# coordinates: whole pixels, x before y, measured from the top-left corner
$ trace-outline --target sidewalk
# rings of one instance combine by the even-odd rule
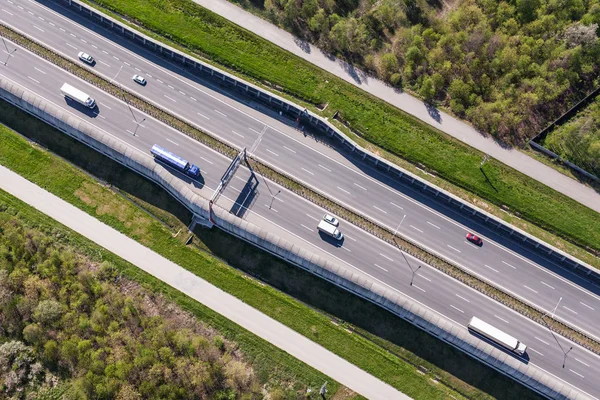
[[[91,216],[0,165],[0,188],[25,202],[59,222],[194,299],[323,373],[366,398],[386,400],[393,399],[406,400],[410,398],[383,382],[280,323],[276,321],[209,283],[101,222]]]
[[[600,194],[588,187],[576,181],[516,150],[502,148],[491,138],[486,137],[467,124],[441,111],[434,118],[420,100],[406,93],[399,93],[381,81],[367,76],[342,61],[329,58],[314,46],[300,43],[293,35],[225,0],[193,0],[198,4],[287,50],[321,68],[386,101],[404,111],[508,165],[600,213]]]

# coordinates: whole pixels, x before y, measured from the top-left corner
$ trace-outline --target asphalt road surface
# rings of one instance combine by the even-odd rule
[[[570,178],[517,150],[502,147],[491,137],[482,134],[471,126],[442,111],[429,107],[420,100],[404,92],[399,92],[385,83],[368,75],[345,62],[323,53],[316,47],[295,37],[289,33],[225,0],[193,0],[198,4],[294,54],[412,115],[474,148],[486,153],[528,176],[599,212],[600,212],[600,193]]]
[[[521,245],[518,240],[507,238],[451,209],[413,188],[391,180],[369,167],[346,158],[325,144],[303,134],[273,113],[255,108],[259,106],[221,92],[206,82],[130,43],[53,2],[0,0],[0,13],[6,23],[26,32],[61,53],[76,60],[78,51],[88,52],[97,60],[93,68],[97,72],[229,142],[234,146],[252,148],[255,155],[298,179],[378,221],[400,235],[410,237],[432,251],[454,261],[479,276],[495,283],[506,291],[539,307],[591,336],[596,336],[600,325],[600,289]],[[468,231],[477,233],[485,241],[482,247],[475,246],[464,239]],[[28,78],[46,84],[47,77],[34,69]],[[140,74],[148,80],[147,86],[141,86],[131,80],[132,74]],[[202,156],[197,156],[192,145],[185,150],[202,165]],[[383,281],[388,283],[396,279],[390,271]],[[130,123],[124,128],[134,133],[136,125]],[[7,69],[15,68],[11,58]],[[151,131],[147,134],[155,138],[159,135]],[[561,297],[559,308],[553,310]],[[309,218],[303,224],[313,223]]]
[[[398,249],[370,235],[345,221],[341,221],[340,228],[345,234],[344,242],[336,242],[316,233],[316,224],[326,211],[253,173],[241,167],[219,201],[219,205],[266,229],[278,230],[307,248],[343,264],[357,273],[378,281],[399,292],[403,293],[447,318],[465,327],[472,316],[477,316],[518,338],[530,347],[527,357],[521,361],[532,363],[593,396],[600,397],[600,382],[594,378],[600,369],[600,357],[560,337],[552,335],[544,326],[539,325],[413,258],[404,256]],[[167,148],[201,167],[203,176],[197,181],[187,181],[192,189],[212,193],[230,160],[133,108],[131,112],[124,103],[19,47],[5,66],[0,68],[0,76],[33,91],[47,100],[69,112],[75,117],[86,121],[150,157],[149,150],[154,143]],[[64,81],[72,84],[95,98],[99,106],[93,111],[64,99],[59,90]],[[569,353],[563,368],[564,354],[561,349],[568,350],[572,345],[573,349]],[[136,130],[136,121],[143,121]]]
[[[0,188],[8,192],[59,222],[194,299],[309,365],[319,370],[344,385],[370,399],[379,399],[383,400],[396,399],[406,400],[411,399],[392,387],[367,373],[275,320],[249,306],[235,297],[223,291],[172,262],[66,202],[35,185],[0,165]]]

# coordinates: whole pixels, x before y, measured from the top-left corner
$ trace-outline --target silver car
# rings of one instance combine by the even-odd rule
[[[132,78],[135,82],[141,85],[146,85],[147,82],[144,77],[143,77],[139,75],[135,74]]]
[[[323,220],[336,227],[340,226],[339,225],[339,221],[334,217],[328,214],[327,214],[323,216]]]
[[[94,58],[90,55],[86,53],[82,52],[79,52],[78,54],[78,58],[83,61],[91,65],[92,64],[94,63]]]

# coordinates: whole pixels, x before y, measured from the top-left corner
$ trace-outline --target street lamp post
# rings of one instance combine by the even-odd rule
[[[396,234],[404,220],[406,216],[406,214],[405,214],[395,230],[393,234],[393,236],[396,236]]]
[[[12,55],[13,53],[17,51],[17,48],[15,48],[11,51],[10,51],[4,38],[2,38],[2,41],[6,49],[7,57],[6,61],[4,63],[5,67],[7,65],[8,61]]]
[[[544,317],[549,315],[546,313],[542,316],[542,320],[549,331],[553,337],[559,347],[563,353],[563,361],[562,368],[565,368],[566,363],[566,359],[569,353],[573,348],[572,345],[566,352],[563,347],[554,333],[550,328],[548,324],[544,319]],[[556,311],[559,305],[562,300],[562,297],[560,297],[556,305],[552,311],[550,316],[553,318]]]
[[[407,258],[404,254],[404,252],[400,251],[402,255],[410,269],[412,273],[410,284],[411,287],[413,285],[414,277],[416,273],[421,267],[421,265],[420,265],[415,269],[413,269],[409,262]]]

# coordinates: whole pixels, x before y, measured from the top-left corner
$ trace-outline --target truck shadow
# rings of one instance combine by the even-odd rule
[[[179,179],[189,184],[194,186],[196,188],[201,189],[205,186],[205,182],[204,178],[201,173],[198,177],[194,178],[191,177],[174,168],[173,167],[157,158],[153,160],[158,164],[159,164],[163,167],[170,173],[174,175]]]
[[[100,112],[100,110],[97,104],[91,109],[69,98],[65,97],[64,96],[65,102],[69,107],[76,109],[79,112],[89,117],[90,118],[97,118]]]
[[[345,239],[344,237],[340,240],[334,238],[320,231],[318,231],[319,235],[323,241],[329,244],[334,247],[339,248],[343,246]]]

